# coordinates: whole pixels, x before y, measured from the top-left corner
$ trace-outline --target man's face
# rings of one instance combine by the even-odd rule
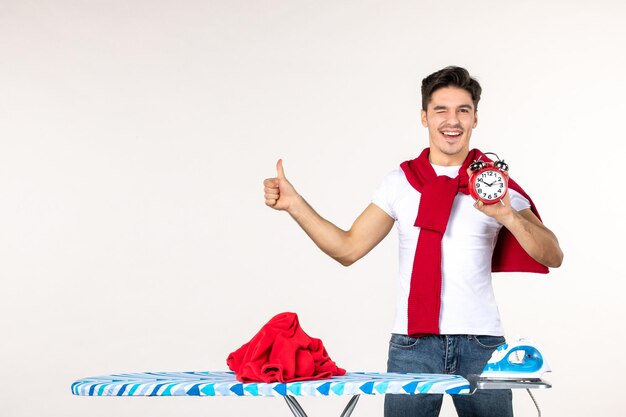
[[[432,95],[426,111],[421,110],[421,118],[423,126],[429,128],[430,160],[435,165],[461,165],[469,152],[469,143],[472,131],[477,124],[477,116],[470,93],[463,89],[452,87],[446,87],[436,90]]]

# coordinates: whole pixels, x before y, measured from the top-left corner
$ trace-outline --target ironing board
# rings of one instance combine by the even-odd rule
[[[411,395],[426,394],[443,394],[466,395],[471,394],[470,383],[465,378],[456,375],[359,372],[351,372],[343,376],[322,380],[281,383],[242,383],[237,381],[233,372],[149,372],[141,373],[118,374],[86,378],[75,381],[71,387],[73,394],[81,396],[254,396],[283,397],[295,417],[306,417],[306,413],[295,398],[301,396],[323,397],[347,395],[351,397],[340,417],[349,417],[354,409],[360,395],[374,395],[397,394]]]

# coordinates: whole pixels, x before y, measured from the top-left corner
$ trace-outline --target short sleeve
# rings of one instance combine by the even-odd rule
[[[517,191],[510,189],[509,188],[511,207],[517,211],[521,211],[530,208],[531,206],[529,201]]]
[[[404,174],[399,167],[398,167],[386,175],[374,193],[371,202],[380,208],[391,217],[395,220],[397,220],[396,212],[394,208],[394,204],[397,198],[400,181]]]

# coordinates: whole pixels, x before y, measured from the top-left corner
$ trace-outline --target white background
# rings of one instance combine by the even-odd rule
[[[484,91],[472,145],[502,155],[511,166],[511,174],[534,198],[547,225],[558,235],[565,254],[564,266],[548,275],[496,274],[495,286],[508,337],[524,334],[540,342],[554,372],[547,377],[555,387],[536,393],[545,416],[623,416],[624,341],[623,256],[625,228],[623,202],[624,125],[626,112],[625,7],[620,1],[298,1],[0,0],[0,416],[190,416],[291,415],[280,399],[228,398],[88,398],[71,396],[69,384],[77,378],[118,372],[224,370],[226,356],[245,342],[275,313],[295,310],[306,332],[323,340],[333,360],[348,370],[384,371],[391,319],[397,256],[395,231],[354,267],[344,268],[321,253],[287,215],[264,206],[261,180],[275,175],[275,159],[284,158],[287,177],[322,215],[348,229],[386,173],[427,146],[427,136],[419,121],[421,78],[449,64],[464,66],[481,81]],[[302,400],[311,416],[338,414],[347,398]],[[362,397],[354,416],[382,416],[383,397]],[[515,393],[515,407],[519,416],[535,414],[530,398],[522,391]],[[455,415],[448,398],[442,416]]]

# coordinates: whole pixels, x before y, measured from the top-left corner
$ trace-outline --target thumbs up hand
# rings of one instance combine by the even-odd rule
[[[290,182],[286,179],[282,163],[282,159],[278,159],[276,166],[277,176],[273,178],[264,179],[264,188],[265,204],[268,206],[277,210],[284,210],[288,211],[292,204],[299,196]]]

